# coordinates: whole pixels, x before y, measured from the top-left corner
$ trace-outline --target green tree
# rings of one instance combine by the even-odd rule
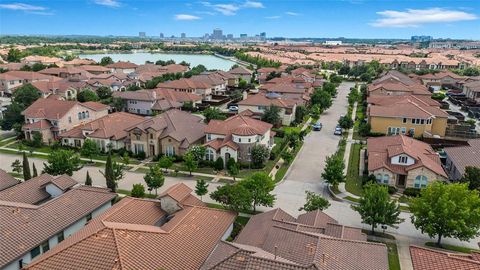
[[[145,188],[142,184],[138,183],[139,184],[133,184],[133,186],[131,192],[131,196],[137,198],[144,198],[145,196]]]
[[[204,110],[203,114],[205,117],[206,124],[207,123],[211,122],[209,121],[214,119],[217,120],[222,120],[226,119],[226,117],[218,108],[214,107],[210,107],[205,110]]]
[[[74,171],[81,169],[82,165],[79,155],[74,152],[70,150],[65,150],[59,149],[61,150],[55,150],[50,153],[47,160],[47,163],[44,163],[44,172],[53,175],[59,175],[66,174],[72,176]]]
[[[345,178],[344,172],[345,166],[343,159],[343,158],[336,154],[327,157],[326,159],[324,171],[321,176],[322,176],[322,178],[326,180],[326,182],[336,188],[340,182],[344,182]]]
[[[331,95],[327,92],[323,90],[319,89],[316,89],[313,94],[311,98],[311,103],[314,105],[318,105],[321,111],[323,111],[329,108],[332,104],[332,100]]]
[[[109,87],[105,86],[102,86],[98,88],[97,87],[96,91],[98,98],[102,99],[106,99],[111,97],[112,95],[112,91]]]
[[[188,153],[183,156],[184,162],[184,166],[187,171],[189,171],[190,176],[192,176],[192,171],[195,171],[198,167],[198,162],[195,158],[192,153]]]
[[[20,62],[22,57],[22,52],[19,50],[15,48],[11,48],[8,52],[6,60],[9,62]]]
[[[17,173],[20,174],[22,173],[23,169],[22,162],[21,164],[20,160],[15,160],[12,164],[11,163],[12,171]]]
[[[111,155],[111,153],[109,153],[106,161],[105,168],[104,172],[99,171],[102,173],[106,180],[106,187],[112,190],[112,192],[116,192],[116,186],[117,186],[115,182],[114,171],[113,163]]]
[[[20,87],[13,93],[12,98],[14,101],[22,105],[26,108],[32,104],[34,102],[41,97],[40,93],[35,87],[30,84],[25,84]]]
[[[232,185],[228,184],[223,186],[218,187],[215,191],[210,194],[210,197],[214,200],[234,211],[241,212],[246,212],[250,210],[252,205],[252,197],[249,190],[242,185],[236,184]]]
[[[365,185],[363,195],[360,199],[359,205],[351,207],[359,213],[362,218],[362,222],[371,225],[371,231],[373,235],[375,233],[375,229],[379,224],[393,226],[404,221],[399,218],[400,210],[399,205],[393,200],[389,196],[387,187],[375,183]]]
[[[145,173],[144,179],[146,183],[149,188],[149,190],[155,189],[155,195],[157,195],[158,188],[162,187],[164,185],[165,179],[164,175],[163,174],[159,165],[157,163],[157,165],[149,167],[149,172]]]
[[[98,101],[99,99],[98,95],[95,92],[88,88],[86,88],[82,90],[77,94],[77,99],[80,103],[81,102]]]
[[[465,172],[462,178],[462,182],[468,183],[468,188],[471,190],[476,190],[480,191],[480,168],[472,166],[469,166],[465,167]]]
[[[196,161],[199,161],[204,159],[206,152],[206,147],[202,145],[194,145],[187,151],[192,154]]]
[[[305,106],[304,105],[300,105],[296,107],[295,112],[295,123],[299,124],[303,122],[303,120],[307,114],[308,112]]]
[[[90,162],[93,162],[93,156],[98,155],[100,151],[100,150],[95,141],[92,140],[87,138],[88,139],[85,139],[82,147],[80,153],[81,151],[81,155],[90,158]]]
[[[219,156],[216,160],[214,164],[214,167],[216,171],[220,171],[224,169],[224,162],[223,158]]]
[[[306,202],[303,207],[299,208],[299,211],[306,211],[308,212],[318,210],[322,211],[326,209],[330,206],[330,204],[327,199],[323,198],[322,196],[311,191],[305,191],[306,195]]]
[[[114,63],[111,57],[107,56],[104,57],[103,56],[100,62],[100,65],[105,66],[110,65],[108,64],[112,64]]]
[[[27,156],[26,152],[23,152],[23,158],[22,167],[24,180],[28,180],[32,178],[31,174],[29,161]]]
[[[440,246],[443,237],[451,237],[456,238],[462,241],[467,241],[472,238],[479,235],[478,231],[480,228],[480,198],[477,190],[469,190],[466,184],[444,184],[441,182],[437,181],[427,186],[424,190],[421,191],[421,196],[411,200],[410,209],[412,215],[411,219],[414,226],[431,237],[437,236],[437,245]]]
[[[293,160],[294,159],[294,155],[289,151],[286,150],[281,153],[281,157],[285,162],[286,164],[290,164]]]
[[[195,192],[196,194],[201,197],[202,202],[203,200],[203,196],[207,194],[208,192],[208,186],[209,186],[204,179],[199,179],[196,181]]]
[[[226,165],[229,167],[227,167],[229,175],[232,177],[233,177],[234,182],[236,177],[239,173],[239,165],[235,162],[232,163]]]
[[[31,71],[37,72],[47,68],[47,66],[42,64],[43,63],[37,63],[33,64],[31,68],[33,70]]]
[[[87,171],[85,183],[85,185],[90,186],[92,186],[92,180],[89,174],[89,171]]]
[[[167,171],[167,170],[173,166],[173,161],[171,157],[166,156],[162,156],[158,162],[159,166],[165,170],[166,173]]]
[[[272,105],[271,105],[265,109],[262,117],[262,121],[269,123],[275,126],[277,126],[281,125],[281,122],[282,120],[280,116],[280,108],[276,106]]]
[[[120,112],[125,110],[126,104],[126,100],[123,99],[118,97],[114,97],[112,101],[111,106],[115,108],[115,110]]]
[[[344,129],[349,129],[353,127],[354,122],[350,116],[348,115],[341,117],[338,122],[339,125]]]
[[[32,147],[39,148],[43,145],[43,137],[42,133],[36,131],[32,133],[32,138],[30,144]]]
[[[242,79],[240,79],[238,84],[238,88],[241,89],[247,89],[248,87],[248,82],[246,80]]]
[[[13,128],[17,129],[18,126],[20,129],[16,131],[21,132],[21,127],[24,122],[24,117],[21,113],[25,108],[23,105],[18,103],[14,101],[9,105],[6,106],[6,110],[3,113],[3,119],[0,120],[2,130],[10,130]]]
[[[246,188],[250,192],[252,199],[252,204],[254,212],[257,206],[263,206],[272,207],[274,203],[275,199],[275,195],[271,194],[275,186],[275,184],[271,177],[268,174],[261,172],[254,174],[251,176],[242,180],[238,183]]]
[[[124,165],[126,166],[130,164],[130,157],[128,153],[129,152],[124,152],[122,157],[121,158]]]
[[[269,158],[270,152],[269,154],[269,150],[266,146],[259,144],[255,144],[251,149],[251,160],[253,167],[258,168],[262,168],[264,164],[264,162]]]
[[[32,162],[32,165],[33,169],[32,167],[33,173],[32,178],[39,176],[38,175],[38,173],[34,162]]]

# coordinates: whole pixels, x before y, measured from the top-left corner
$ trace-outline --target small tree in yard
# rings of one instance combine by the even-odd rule
[[[84,142],[80,152],[84,156],[90,158],[90,162],[93,162],[93,156],[98,155],[100,151],[97,145],[94,141],[90,139],[86,139]]]
[[[281,158],[286,162],[284,163],[289,164],[293,161],[294,157],[293,154],[289,151],[286,150],[281,153]]]
[[[133,185],[130,196],[131,195],[133,197],[140,198],[144,198],[145,196],[145,188],[142,184],[138,183],[139,184],[133,184]]]
[[[22,167],[24,180],[28,180],[32,178],[31,174],[30,167],[28,159],[26,152],[23,152],[23,158]]]
[[[228,167],[228,172],[230,176],[232,176],[234,181],[235,181],[235,177],[239,174],[239,166],[238,164],[234,162],[235,163],[231,163]]]
[[[271,106],[265,109],[262,117],[262,121],[269,123],[275,126],[277,126],[281,124],[280,109],[279,107],[273,105],[269,105]]]
[[[215,162],[214,165],[214,167],[216,171],[220,171],[224,169],[224,161],[222,157],[218,157]]]
[[[201,197],[202,202],[203,200],[203,196],[207,194],[208,192],[208,186],[209,186],[204,179],[199,179],[196,181],[195,192],[196,194]]]
[[[479,190],[480,192],[480,168],[471,166],[467,166],[466,168],[465,166],[465,172],[462,178],[462,182],[468,183],[468,188],[471,190]]]
[[[345,178],[344,172],[345,166],[344,162],[342,158],[336,154],[331,155],[326,158],[326,163],[324,171],[321,176],[331,185],[336,188],[340,182],[344,182]]]
[[[20,174],[22,173],[23,169],[22,162],[21,164],[20,160],[15,160],[12,164],[11,163],[12,171],[17,173]]]
[[[410,207],[412,223],[418,229],[432,237],[437,236],[437,245],[440,246],[443,237],[451,237],[456,238],[462,241],[467,241],[472,238],[479,235],[480,223],[480,198],[477,190],[469,190],[466,184],[449,184],[447,185],[437,181],[429,185],[421,192],[421,196],[411,200]]]
[[[327,199],[324,198],[320,195],[310,191],[305,191],[306,195],[306,202],[303,207],[299,208],[299,211],[308,211],[306,212],[318,210],[322,211],[326,209],[330,206],[330,204]]]
[[[41,147],[43,144],[43,138],[42,133],[38,132],[34,132],[32,136],[32,141],[30,143],[31,146],[37,148]]]
[[[192,153],[188,153],[183,156],[184,161],[184,165],[187,171],[188,169],[190,176],[192,176],[192,171],[196,170],[198,167],[198,162],[194,157]]]
[[[159,166],[164,169],[165,172],[167,172],[167,170],[173,166],[173,162],[172,158],[171,158],[167,156],[162,156],[164,157],[161,157],[158,163]]]
[[[110,152],[107,157],[107,159],[104,172],[100,171],[104,176],[106,180],[106,184],[108,188],[112,190],[112,192],[116,192],[116,189],[118,185],[118,181],[119,181],[124,177],[125,171],[125,165],[112,161],[112,157]]]
[[[190,148],[188,152],[192,154],[196,161],[199,161],[204,159],[206,152],[206,147],[201,145],[195,145]]]
[[[32,177],[33,178],[38,176],[38,173],[34,162],[32,162],[32,168],[33,172]]]
[[[89,171],[87,171],[85,183],[85,185],[90,186],[92,186],[92,180],[89,174]]]
[[[232,185],[228,184],[223,186],[218,187],[215,191],[210,194],[210,197],[214,200],[234,211],[241,212],[246,212],[250,210],[252,205],[252,197],[249,190],[242,185],[236,184]]]
[[[61,150],[56,150],[51,152],[48,157],[47,163],[44,163],[44,172],[53,175],[59,175],[66,174],[72,176],[74,171],[76,171],[82,168],[81,161],[79,155],[74,152],[70,150],[63,150],[59,149]]]
[[[250,193],[252,197],[252,202],[253,210],[255,211],[257,205],[272,207],[275,200],[275,195],[271,194],[275,186],[275,184],[271,177],[264,173],[256,173],[251,176],[242,180],[238,183],[246,188]]]
[[[351,117],[347,115],[342,117],[341,117],[338,122],[339,125],[344,129],[348,129],[352,128],[354,123]]]
[[[254,167],[257,168],[262,168],[264,164],[264,163],[269,157],[269,150],[266,146],[259,144],[255,144],[251,149],[251,161]]]
[[[375,232],[375,228],[380,224],[391,226],[401,223],[403,220],[399,218],[400,209],[398,204],[390,198],[387,187],[376,184],[367,184],[364,189],[364,195],[360,198],[360,202],[358,206],[352,206],[353,209],[359,213],[362,218],[362,222],[371,225],[372,230],[371,231],[373,235]]]
[[[149,172],[145,174],[144,179],[146,183],[150,190],[155,188],[155,195],[157,195],[157,190],[164,185],[165,179],[165,178],[161,170],[160,166],[156,165],[154,166],[150,166],[149,168]]]

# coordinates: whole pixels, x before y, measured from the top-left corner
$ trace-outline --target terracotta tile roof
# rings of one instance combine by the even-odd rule
[[[473,139],[468,141],[468,146],[449,147],[443,148],[450,160],[454,163],[455,167],[461,175],[463,175],[467,166],[480,167],[480,139]]]
[[[22,130],[33,130],[38,131],[43,130],[50,129],[53,127],[50,122],[44,119],[40,119],[42,120],[33,123],[29,123],[25,124],[22,126]]]
[[[430,73],[418,76],[420,77],[418,78],[425,79],[432,79],[437,80],[442,79],[447,77],[451,77],[451,78],[460,80],[465,78],[465,77],[458,75],[448,70],[447,71],[443,71],[436,73]]]
[[[253,72],[243,67],[239,66],[240,67],[237,67],[228,71],[230,74],[237,75],[251,75]]]
[[[441,251],[436,250],[417,246],[410,246],[410,253],[414,270],[480,270],[480,259],[478,258],[479,254],[478,253],[466,254],[453,253]]]
[[[166,196],[170,197],[176,201],[181,204],[186,204],[191,205],[191,204],[199,206],[206,206],[206,204],[202,202],[197,198],[191,194],[193,190],[186,185],[182,183],[179,183],[174,185],[170,187],[165,191],[159,195],[159,198]]]
[[[268,97],[266,93],[264,93],[260,92],[260,93],[253,95],[249,95],[246,99],[239,102],[238,103],[239,105],[258,106],[269,106],[271,105],[276,106],[282,108],[292,108],[296,105],[297,101],[290,99],[283,98],[280,94],[279,97],[271,98]]]
[[[126,197],[98,217],[94,219],[84,228],[58,245],[35,261],[28,265],[26,269],[107,269],[199,269],[216,245],[235,219],[236,214],[223,210],[183,204],[180,210],[167,219],[159,201]],[[136,217],[142,215],[145,208],[147,218]],[[143,209],[139,213],[138,209]]]
[[[79,103],[83,106],[91,109],[95,111],[100,111],[107,110],[111,107],[108,105],[107,105],[97,102],[90,101],[81,103]]]
[[[76,68],[90,72],[99,72],[106,73],[111,71],[110,69],[103,66],[97,65],[81,65]]]
[[[187,78],[183,78],[181,79],[158,83],[156,87],[158,88],[175,89],[187,89],[191,90],[200,89],[208,89],[212,87],[212,85],[208,83],[202,82],[204,81],[199,81]]]
[[[90,102],[80,103],[76,101],[69,101],[54,99],[47,99],[41,98],[37,100],[21,113],[26,116],[24,117],[31,118],[58,119],[64,116],[77,105],[82,106],[97,111],[102,110],[106,110],[110,106],[95,102]]]
[[[414,96],[410,96],[390,104],[380,105],[371,105],[369,108],[368,115],[371,116],[387,117],[400,118],[420,118],[427,119],[433,117],[447,118],[448,114],[437,106],[431,106],[419,99]]]
[[[70,75],[79,74],[79,75],[85,72],[86,71],[75,67],[61,67],[63,68],[57,67],[53,67],[51,68],[44,69],[39,71],[40,74],[51,75],[58,76],[62,73],[65,73]]]
[[[382,106],[394,104],[398,102],[407,100],[411,100],[415,102],[421,106],[429,106],[440,107],[440,103],[439,103],[435,100],[432,99],[431,96],[415,95],[402,95],[404,96],[399,95],[383,96],[377,95],[379,96],[369,96],[367,99],[367,103],[373,105],[382,105]]]
[[[5,170],[0,169],[0,191],[4,190],[13,186],[14,186],[21,182],[20,181],[16,179],[5,171]]]
[[[480,92],[480,80],[476,81],[469,82],[464,84],[464,88],[465,87],[471,90],[472,91],[476,92]]]
[[[187,102],[197,102],[201,100],[201,96],[191,93],[174,91],[173,89],[167,89],[158,88],[149,90],[127,91],[117,92],[113,93],[113,97],[119,97],[123,99],[132,100],[152,101],[159,100],[163,100],[165,99],[169,101],[173,104],[177,104]]]
[[[373,171],[382,168],[387,169],[395,173],[404,174],[411,170],[422,166],[441,176],[447,177],[446,174],[441,165],[440,159],[437,153],[432,149],[430,145],[407,136],[401,135],[394,136],[387,136],[367,139],[368,159],[368,170]],[[415,160],[415,164],[407,166],[397,165],[392,164],[390,160],[392,157],[403,153],[409,156]]]
[[[107,68],[122,69],[134,69],[138,67],[139,66],[135,64],[130,62],[124,62],[120,61],[106,66]]]
[[[190,79],[194,81],[203,83],[207,85],[215,86],[222,85],[226,83],[224,79],[220,76],[214,73],[210,74],[203,74],[192,76]]]
[[[50,94],[57,93],[61,93],[66,91],[67,89],[72,88],[79,90],[83,88],[87,87],[87,83],[84,81],[71,81],[67,79],[63,79],[65,80],[53,81],[38,81],[31,83],[32,85],[33,86],[41,92],[45,94],[52,93]]]
[[[265,213],[253,216],[233,243],[220,243],[201,269],[324,269],[341,270],[374,269],[389,269],[386,245],[366,242],[366,237],[358,240],[349,240],[325,235],[325,230],[319,227],[317,228],[298,223],[299,220],[313,224],[317,222],[341,228],[341,225],[334,223],[327,223],[331,218],[324,214],[314,213],[308,213],[296,219],[279,209],[276,209]],[[348,232],[339,235],[345,238],[345,234],[355,237],[361,234],[361,229],[348,228]],[[335,230],[337,235],[344,230]],[[352,233],[355,229],[357,233]]]
[[[64,230],[79,220],[103,205],[110,202],[116,195],[103,188],[85,187],[78,187],[70,190],[61,195],[38,206],[22,203],[15,203],[4,201],[1,195],[2,201],[0,201],[0,220],[2,220],[2,229],[0,233],[2,237],[2,241],[0,241],[0,267],[4,266],[28,252],[35,247]],[[109,252],[106,250],[94,250],[99,254]],[[32,179],[25,182],[26,183],[32,181]]]
[[[60,136],[64,138],[85,138],[83,131],[88,131],[88,138],[110,139],[117,140],[125,139],[129,134],[124,130],[145,121],[144,117],[124,112],[116,112],[102,117],[87,123],[74,127],[74,128],[63,133]]]
[[[205,129],[205,133],[219,134],[224,135],[229,135],[233,134],[240,135],[263,135],[272,128],[271,124],[239,114],[230,117],[224,120],[211,120]]]
[[[36,72],[26,71],[8,71],[0,74],[0,80],[27,80],[30,82],[37,80],[47,80],[47,81],[52,79],[52,76],[41,74]]]
[[[5,201],[17,202],[31,204],[37,204],[42,202],[50,198],[50,194],[45,190],[45,185],[50,183],[54,184],[64,191],[72,187],[78,183],[75,180],[67,176],[57,176],[55,177],[47,174],[43,174],[22,183],[0,191],[0,200]]]

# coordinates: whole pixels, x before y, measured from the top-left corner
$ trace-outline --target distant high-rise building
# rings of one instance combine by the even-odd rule
[[[221,29],[218,28],[214,29],[211,37],[213,39],[214,39],[218,40],[223,39],[223,31]]]
[[[433,37],[431,36],[427,36],[421,35],[423,36],[412,36],[411,38],[411,42],[428,42],[433,40]]]
[[[186,38],[186,33],[181,33],[181,38]]]
[[[246,38],[249,36],[246,34],[240,34],[240,38]]]
[[[141,38],[145,38],[146,36],[146,32],[139,32],[139,37]]]
[[[261,34],[260,32],[260,36],[262,39],[266,39],[266,32],[262,32]]]
[[[227,37],[227,39],[232,40],[234,38],[233,34],[228,34]]]
[[[160,38],[164,38],[164,34],[162,33],[160,33]]]

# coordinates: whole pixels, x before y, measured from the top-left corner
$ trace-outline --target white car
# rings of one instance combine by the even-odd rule
[[[236,112],[240,109],[239,108],[238,105],[232,105],[228,107],[229,111]]]

